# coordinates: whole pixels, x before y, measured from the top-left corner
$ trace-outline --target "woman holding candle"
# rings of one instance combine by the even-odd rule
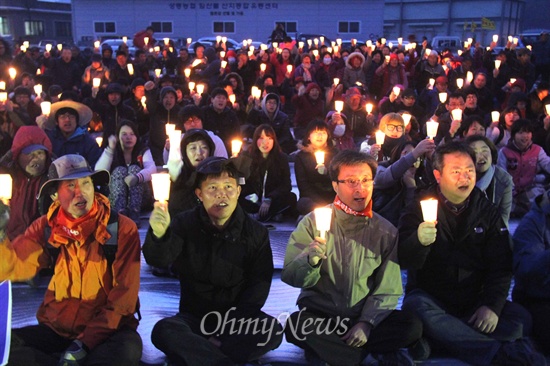
[[[252,160],[250,168],[250,174],[246,181],[239,198],[239,202],[245,211],[257,215],[260,221],[268,221],[272,219],[276,221],[281,221],[283,212],[294,213],[296,206],[296,195],[291,190],[290,170],[287,158],[279,146],[275,132],[269,124],[262,124],[256,128],[251,145],[246,153]]]
[[[383,139],[383,143],[379,144],[374,137],[372,137],[361,144],[361,151],[369,154],[374,157],[379,161],[389,160],[392,153],[393,149],[403,142],[407,140],[405,132],[405,124],[403,118],[397,113],[388,113],[381,118],[379,126],[380,131],[384,133]]]
[[[362,88],[367,88],[366,72],[369,64],[365,62],[365,58],[361,52],[355,51],[350,54],[345,62],[345,66],[343,76],[341,82],[343,85],[345,90],[358,85],[358,83],[364,87]]]
[[[305,132],[305,136],[300,145],[299,143],[300,152],[296,155],[294,168],[298,187],[300,195],[297,206],[298,212],[303,215],[309,213],[316,207],[323,206],[332,202],[335,194],[326,168],[337,151],[332,144],[332,135],[328,126],[324,121],[311,121],[307,127]],[[324,162],[317,161],[315,155],[317,151],[324,151]]]
[[[381,98],[386,95],[393,93],[392,88],[398,84],[401,90],[402,91],[408,87],[408,80],[405,71],[404,65],[400,63],[397,54],[393,53],[390,56],[389,63],[384,63],[377,69],[375,73],[376,77],[381,78],[381,88],[377,97]]]
[[[181,161],[168,161],[168,168],[172,182],[170,190],[170,197],[168,205],[168,210],[172,218],[179,213],[191,209],[199,205],[200,203],[194,192],[195,171],[200,162],[209,157],[214,155],[215,145],[213,141],[205,130],[199,129],[191,129],[186,131],[180,143]]]
[[[353,132],[349,129],[346,115],[335,111],[330,111],[326,116],[325,121],[331,130],[333,137],[333,142],[334,146],[338,151],[347,150],[355,150],[355,145],[353,139]]]
[[[294,63],[294,58],[289,48],[284,48],[280,54],[277,52],[272,52],[270,56],[270,60],[273,67],[276,78],[276,85],[280,86],[286,79],[291,77],[291,73],[289,72],[287,67],[290,65],[291,67]]]
[[[508,225],[512,203],[512,191],[514,184],[510,174],[500,167],[496,165],[498,154],[496,147],[487,137],[476,135],[467,138],[465,142],[474,151],[476,158],[476,186],[484,192],[489,200],[497,206],[506,225]]]
[[[146,199],[145,194],[151,195],[150,191],[143,184],[151,181],[151,174],[156,173],[156,167],[149,148],[139,143],[139,134],[137,125],[131,121],[122,120],[116,130],[116,136],[111,135],[108,140],[108,146],[103,152],[95,166],[95,170],[104,169],[111,173],[109,200],[113,211],[123,213],[129,217],[139,226],[139,217],[141,210],[142,202]]]
[[[495,145],[497,149],[499,149],[507,145],[511,135],[511,130],[512,126],[515,121],[520,119],[520,110],[516,107],[507,107],[500,115],[498,121],[493,121],[491,125],[487,128],[486,135]]]
[[[316,83],[310,83],[299,89],[297,94],[292,97],[291,102],[292,106],[295,108],[295,112],[293,121],[294,127],[294,136],[298,139],[303,139],[307,125],[312,121],[316,119],[324,119],[325,103],[323,99],[321,87]]]

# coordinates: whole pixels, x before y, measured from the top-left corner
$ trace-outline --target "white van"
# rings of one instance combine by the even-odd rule
[[[435,50],[439,52],[443,51],[445,49],[449,49],[453,52],[455,52],[459,49],[463,49],[463,44],[461,38],[457,36],[434,36],[431,42],[431,49]]]

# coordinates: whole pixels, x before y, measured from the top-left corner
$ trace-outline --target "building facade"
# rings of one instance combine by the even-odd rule
[[[0,35],[11,41],[19,43],[24,40],[34,44],[44,39],[53,39],[64,42],[69,42],[73,40],[72,27],[72,17],[70,0],[2,0],[0,3]]]
[[[265,1],[243,0],[101,0],[73,0],[73,28],[75,41],[84,41],[125,36],[130,36],[150,25],[155,29],[155,38],[160,39],[167,37],[180,39],[224,35],[239,42],[246,38],[265,43],[278,22],[283,23],[289,36],[294,36],[298,33],[323,34],[332,40],[336,38],[364,40],[371,37],[380,36],[383,28],[384,0],[348,0],[344,2],[336,2],[332,0],[275,0]]]

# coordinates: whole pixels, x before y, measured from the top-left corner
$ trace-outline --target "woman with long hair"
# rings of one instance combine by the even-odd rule
[[[149,148],[141,144],[137,125],[133,122],[128,120],[122,120],[116,130],[116,134],[109,137],[108,145],[103,152],[95,166],[95,170],[102,169],[108,170],[111,174],[109,198],[112,210],[127,215],[139,226],[139,217],[143,200],[146,193],[152,195],[151,191],[146,187],[146,183],[151,181],[151,174],[156,173],[156,167]]]
[[[268,221],[272,219],[276,221],[281,221],[283,213],[294,214],[296,203],[296,195],[291,192],[291,185],[290,170],[287,158],[280,148],[274,129],[269,124],[262,124],[255,129],[252,143],[246,153],[251,158],[250,173],[242,190],[239,201],[244,210],[256,216],[261,221]]]

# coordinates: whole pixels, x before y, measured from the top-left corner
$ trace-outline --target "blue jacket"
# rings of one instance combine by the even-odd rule
[[[87,132],[85,128],[81,127],[77,127],[74,133],[67,140],[63,135],[57,125],[54,130],[48,130],[46,132],[53,146],[53,152],[56,157],[60,157],[67,154],[77,154],[83,156],[92,167],[94,167],[102,152],[96,142]]]
[[[550,222],[549,207],[540,208],[538,204],[533,204],[531,210],[523,217],[514,234],[513,239],[514,244],[513,253],[515,280],[515,284],[513,292],[514,300],[521,296],[526,296],[530,298],[534,298],[550,300]]]

